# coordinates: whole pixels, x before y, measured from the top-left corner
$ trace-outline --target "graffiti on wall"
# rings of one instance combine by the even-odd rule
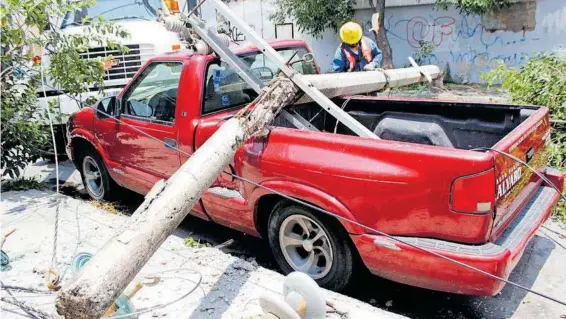
[[[423,63],[448,64],[455,76],[462,80],[467,81],[470,70],[486,70],[501,61],[508,65],[514,66],[522,64],[532,53],[522,51],[526,42],[537,42],[539,38],[519,33],[510,34],[507,32],[503,37],[500,32],[490,32],[482,24],[478,16],[423,15],[409,17],[392,14],[386,17],[385,28],[394,51],[401,46],[404,51],[409,51],[413,54],[425,43],[433,45],[434,49],[431,54],[424,58]],[[371,24],[369,20],[363,22],[364,30],[370,30]]]

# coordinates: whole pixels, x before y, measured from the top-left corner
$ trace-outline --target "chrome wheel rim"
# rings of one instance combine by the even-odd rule
[[[89,156],[86,156],[83,161],[83,172],[87,189],[96,197],[102,197],[104,189],[103,188],[103,183],[99,166],[93,158]]]
[[[284,256],[288,264],[295,270],[306,273],[314,279],[318,279],[327,275],[331,269],[333,260],[332,246],[328,236],[322,227],[315,221],[303,215],[291,215],[284,220],[279,231],[279,243]]]

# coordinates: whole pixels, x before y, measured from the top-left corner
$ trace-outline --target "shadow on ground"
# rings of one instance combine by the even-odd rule
[[[510,285],[506,285],[502,292],[494,297],[474,297],[438,292],[409,286],[397,283],[364,273],[363,277],[356,281],[360,284],[353,284],[346,293],[352,297],[368,302],[380,308],[412,318],[426,318],[493,319],[508,318],[514,314],[528,292]],[[511,275],[509,280],[531,288],[555,245],[550,239],[536,236],[528,245],[524,254]]]

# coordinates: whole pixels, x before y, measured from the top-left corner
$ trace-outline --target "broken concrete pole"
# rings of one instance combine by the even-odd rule
[[[297,89],[289,79],[278,79],[256,100],[255,107],[243,110],[235,117],[227,121],[166,181],[159,181],[147,195],[145,200],[132,216],[131,220],[122,232],[108,241],[103,247],[58,294],[56,306],[59,314],[69,319],[99,319],[165,240],[181,223],[204,192],[231,161],[237,149],[251,136],[263,130],[266,125],[272,121],[282,108],[292,103],[296,99]]]
[[[329,98],[351,95],[361,94],[378,91],[387,87],[392,88],[404,86],[427,81],[421,71],[430,75],[432,79],[436,79],[440,77],[442,73],[438,66],[432,65],[424,65],[417,68],[414,67],[376,71],[339,73],[304,75],[303,79],[309,82]],[[308,95],[304,95],[296,104],[311,102],[312,100]]]

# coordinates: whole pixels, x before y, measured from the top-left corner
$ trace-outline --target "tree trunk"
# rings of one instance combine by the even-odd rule
[[[278,79],[256,101],[255,107],[247,108],[225,123],[166,181],[159,181],[147,195],[144,201],[131,217],[131,221],[121,233],[110,239],[96,255],[84,266],[71,283],[65,286],[58,294],[56,305],[58,313],[69,319],[98,319],[132,280],[169,235],[178,227],[204,192],[231,161],[236,150],[251,136],[263,130],[266,125],[272,121],[282,108],[292,103],[296,99],[297,89],[289,79]]]
[[[382,63],[382,68],[387,69],[393,68],[392,50],[390,45],[386,34],[386,30],[384,26],[385,14],[384,16],[385,6],[385,0],[376,0],[375,10],[379,15],[379,30],[376,36],[376,40],[378,48],[382,51],[383,56]],[[373,6],[373,0],[370,0],[370,2]]]

